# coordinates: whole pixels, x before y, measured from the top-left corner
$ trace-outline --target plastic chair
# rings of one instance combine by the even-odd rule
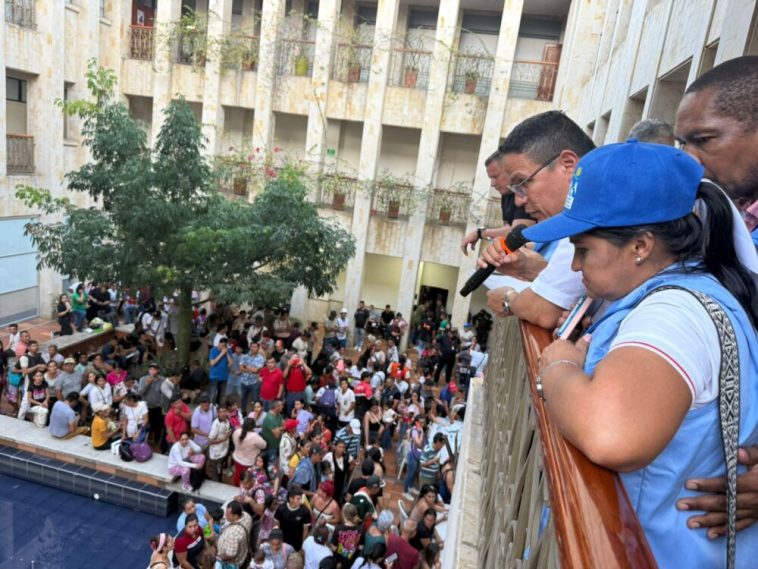
[[[409,512],[406,511],[405,506],[405,505],[402,499],[398,499],[398,501],[397,501],[401,519],[401,524],[409,518]]]

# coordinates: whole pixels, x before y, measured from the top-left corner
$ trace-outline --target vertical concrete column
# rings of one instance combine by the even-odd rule
[[[61,2],[52,2],[48,3],[36,2],[37,33],[39,38],[38,53],[40,57],[39,68],[44,71],[28,84],[28,133],[34,136],[36,174],[32,183],[50,190],[54,196],[61,197],[64,191],[62,182],[64,173],[63,117],[55,102],[64,96],[64,73],[65,39],[62,26],[65,21],[65,5]],[[61,276],[53,270],[46,269],[39,272],[39,309],[42,316],[50,315],[50,295],[60,292]]]
[[[108,32],[108,52],[100,54],[101,65],[106,65],[115,70],[117,78],[116,91],[122,103],[128,104],[128,99],[121,89],[120,84],[124,62],[129,53],[131,36],[130,27],[132,20],[132,8],[131,3],[114,0],[109,0],[107,15],[111,25]]]
[[[217,52],[205,63],[205,78],[203,90],[202,123],[202,130],[207,140],[205,153],[210,157],[214,157],[218,151],[218,144],[222,137],[224,126],[224,112],[220,101],[221,59],[217,49],[210,52]],[[232,0],[209,0],[208,19],[208,46],[218,46],[225,36],[231,31]]]
[[[627,123],[626,118],[629,99],[629,87],[632,82],[639,45],[642,35],[645,12],[644,3],[632,3],[630,16],[628,22],[617,21],[614,36],[614,46],[616,35],[621,32],[620,27],[627,26],[623,49],[617,56],[624,59],[619,69],[624,70],[612,79],[615,84],[626,85],[626,89],[616,89],[616,100],[612,103],[611,108],[618,109],[611,114],[605,140],[611,142],[625,140],[628,133],[623,131]],[[605,89],[611,89],[611,85],[607,84]],[[624,0],[624,4],[632,0]]]
[[[285,0],[264,0],[262,9],[260,43],[256,90],[252,146],[268,149],[271,145],[274,129],[273,100],[276,81],[276,59],[278,34],[283,22],[285,9]]]
[[[410,321],[420,263],[428,201],[433,182],[440,140],[440,128],[452,54],[450,47],[455,43],[460,0],[442,0],[439,9],[435,44],[430,72],[428,89],[417,160],[415,185],[423,197],[419,202],[409,221],[405,244],[405,249],[396,308]],[[401,348],[405,346],[406,338],[403,338]]]
[[[506,0],[503,9],[490,95],[486,112],[473,189],[473,203],[479,204],[475,218],[484,219],[484,213],[490,189],[489,180],[483,165],[485,159],[498,147],[503,124],[511,74],[524,0]],[[471,253],[467,256],[462,258],[454,294],[452,323],[459,328],[466,322],[471,297],[462,297],[458,293],[470,274],[471,270],[475,269],[477,256]],[[468,222],[465,232],[475,229],[476,224]]]
[[[370,75],[367,92],[358,175],[360,181],[367,185],[375,178],[381,149],[382,133],[382,119],[386,87],[389,70],[393,36],[398,12],[399,0],[379,0]],[[370,220],[371,196],[369,190],[360,190],[356,193],[352,224],[352,232],[356,240],[356,254],[347,265],[344,305],[351,315],[357,307],[362,287],[368,230]]]
[[[554,100],[557,108],[565,109],[568,115],[579,119],[582,107],[591,99],[591,94],[588,90],[588,84],[593,79],[598,57],[599,44],[603,29],[604,17],[607,2],[603,0],[588,0],[584,2],[572,2],[568,13],[566,31],[556,83]],[[582,117],[583,124],[591,121]]]
[[[314,50],[314,60],[311,84],[311,100],[309,109],[306,138],[306,159],[309,163],[313,173],[318,173],[321,169],[323,162],[328,124],[326,116],[327,95],[332,66],[332,54],[334,50],[335,40],[341,0],[323,0],[319,1],[318,24]]]
[[[728,0],[727,6],[724,11],[725,16],[722,21],[720,40],[716,55],[714,66],[731,59],[744,55],[753,22],[753,14],[755,7],[755,0]]]
[[[173,61],[175,54],[167,39],[170,35],[173,27],[180,18],[181,6],[181,0],[162,0],[157,7],[155,21],[155,49],[153,87],[152,132],[151,141],[155,141],[164,121],[164,112],[172,99],[172,75]]]
[[[7,170],[7,137],[6,96],[6,77],[7,73],[6,68],[6,53],[5,49],[0,49],[0,71],[2,71],[2,75],[0,87],[0,180],[5,178]],[[5,46],[5,33],[6,25],[4,21],[0,23],[0,46]],[[3,183],[0,187],[5,187]]]

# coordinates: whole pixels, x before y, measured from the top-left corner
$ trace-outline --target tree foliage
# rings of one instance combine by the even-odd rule
[[[69,190],[88,194],[101,205],[96,208],[79,208],[66,198],[54,198],[48,190],[20,186],[16,196],[59,222],[32,221],[26,231],[38,248],[40,266],[47,266],[82,280],[109,280],[127,287],[150,286],[159,294],[179,293],[181,312],[179,347],[185,362],[189,339],[190,297],[192,290],[206,290],[222,301],[274,304],[287,300],[299,284],[318,296],[332,291],[337,277],[354,253],[354,239],[345,231],[319,216],[295,170],[287,168],[264,188],[252,202],[226,200],[216,191],[217,175],[204,154],[204,138],[194,113],[183,99],[171,101],[165,112],[165,121],[151,152],[143,128],[131,118],[125,105],[114,100],[112,92],[115,79],[112,72],[91,64],[87,77],[93,100],[63,104],[64,111],[82,116],[84,141],[93,160],[66,176]]]

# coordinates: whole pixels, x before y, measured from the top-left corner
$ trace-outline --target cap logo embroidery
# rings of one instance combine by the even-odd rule
[[[578,178],[581,174],[583,168],[579,167],[573,177],[569,186],[568,193],[565,201],[564,208],[567,210],[571,210],[574,200],[576,192],[578,188]]]

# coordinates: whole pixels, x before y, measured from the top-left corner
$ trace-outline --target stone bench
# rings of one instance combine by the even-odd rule
[[[78,436],[65,440],[52,437],[47,430],[38,428],[32,423],[5,416],[0,416],[0,445],[10,450],[0,450],[0,469],[3,473],[90,497],[97,493],[104,501],[137,509],[135,505],[141,503],[143,494],[153,495],[160,498],[160,505],[148,499],[146,513],[168,515],[175,509],[179,494],[184,494],[181,485],[168,473],[167,456],[156,454],[147,462],[125,462],[109,451],[97,451],[91,445],[90,437]],[[218,507],[238,494],[238,489],[226,484],[206,480],[197,492],[190,494],[210,508]],[[102,494],[92,489],[102,488],[101,484],[115,486],[114,492]],[[120,503],[110,499],[111,495],[124,496]],[[127,499],[127,495],[139,498],[136,502]],[[70,481],[72,476],[79,481],[79,486]],[[10,462],[10,472],[6,469]],[[11,450],[22,451],[16,454]]]

